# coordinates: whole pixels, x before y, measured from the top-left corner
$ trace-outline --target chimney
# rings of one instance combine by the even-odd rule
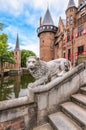
[[[42,17],[40,17],[40,26],[42,26]]]

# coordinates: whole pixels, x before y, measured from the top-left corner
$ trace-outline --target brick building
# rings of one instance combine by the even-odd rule
[[[40,18],[40,26],[37,30],[40,41],[40,58],[43,60],[48,61],[57,58],[64,57],[70,60],[72,63],[74,65],[78,56],[78,55],[82,54],[86,54],[86,0],[78,0],[78,7],[76,7],[74,0],[69,0],[67,8],[65,12],[66,14],[66,18],[64,19],[63,20],[60,16],[59,20],[58,27],[54,26],[53,22],[50,21],[53,21],[49,11],[49,9],[47,9],[45,16],[42,23],[42,21]]]

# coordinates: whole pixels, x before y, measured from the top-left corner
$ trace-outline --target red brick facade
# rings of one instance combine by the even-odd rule
[[[40,58],[41,58],[46,61],[46,57],[45,59],[46,56],[48,60],[51,60],[57,58],[64,57],[68,59],[72,62],[73,65],[75,65],[76,60],[78,56],[78,55],[82,54],[86,54],[86,1],[80,0],[78,0],[78,7],[75,6],[73,0],[69,0],[68,6],[66,10],[66,15],[65,22],[61,17],[59,18],[58,29],[56,33],[54,33],[53,39],[51,34],[51,37],[49,30],[46,34],[43,30],[39,37],[40,39]],[[52,53],[53,57],[52,59],[51,53],[47,50],[49,49],[51,44],[50,44],[49,43],[47,47],[47,43],[50,41],[50,43],[52,43],[53,49]],[[43,41],[44,41],[45,41],[45,45],[43,45]]]
[[[0,123],[0,130],[25,130],[25,125],[24,118],[22,117],[15,119],[14,120],[2,123]]]

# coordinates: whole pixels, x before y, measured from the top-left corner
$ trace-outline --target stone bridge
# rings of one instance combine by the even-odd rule
[[[84,121],[82,118],[81,123],[79,119],[77,121],[77,117],[74,118],[75,123],[70,123],[73,118],[72,112],[70,112],[67,113],[69,106],[76,106],[75,109],[78,107],[69,101],[71,101],[71,95],[73,95],[79,92],[82,87],[85,88],[84,86],[86,85],[86,63],[83,63],[78,66],[74,68],[63,76],[55,79],[43,86],[36,86],[35,88],[31,89],[31,88],[27,91],[29,91],[29,98],[28,96],[20,98],[7,101],[4,101],[0,102],[0,130],[59,130],[67,130],[66,127],[71,128],[70,130],[86,130],[86,94],[85,92],[84,99],[84,110],[80,111],[81,112],[84,114]],[[59,122],[60,121],[59,117],[59,113],[56,113],[56,112],[61,111],[61,108],[62,107],[62,111],[69,116],[69,117],[66,117],[66,123],[70,126],[65,126],[65,128],[60,128],[63,127],[58,125],[62,122],[57,123],[59,118]],[[60,112],[60,118],[61,116],[63,120],[63,116],[65,119],[65,115],[61,112]],[[66,105],[62,103],[67,102]],[[63,123],[63,125],[64,127],[65,123]],[[81,106],[80,104],[82,103],[79,103],[80,107]],[[55,116],[56,114],[57,116],[57,117]],[[39,126],[38,127],[38,128],[35,127]],[[72,111],[72,107],[71,110]],[[76,125],[76,129],[75,127]]]

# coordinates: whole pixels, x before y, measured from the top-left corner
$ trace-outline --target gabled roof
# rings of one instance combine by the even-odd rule
[[[19,38],[17,33],[17,36],[16,43],[15,50],[19,50]]]
[[[72,7],[76,7],[74,0],[69,0],[69,2],[67,8],[68,9]]]
[[[47,10],[44,17],[42,25],[54,25],[54,23],[51,16],[49,9],[47,7]]]

